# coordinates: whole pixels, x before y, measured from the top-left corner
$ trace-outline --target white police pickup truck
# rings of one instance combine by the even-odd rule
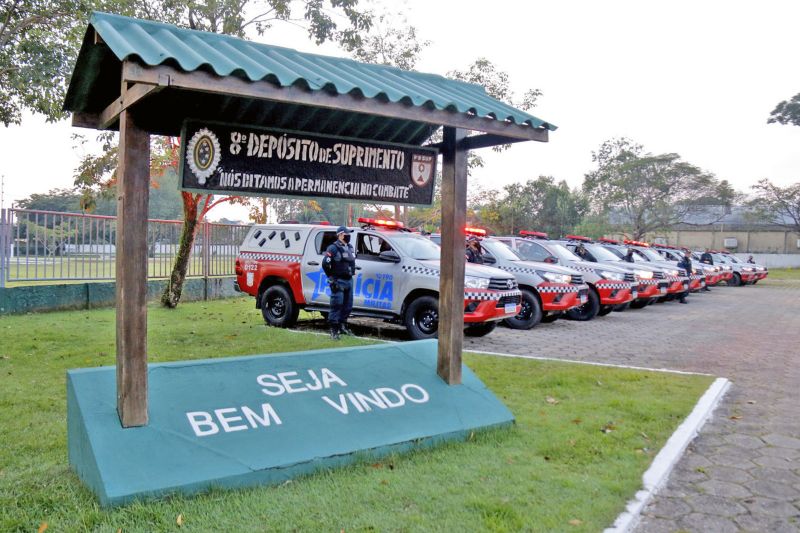
[[[413,339],[431,338],[437,336],[440,247],[425,237],[405,230],[400,222],[360,218],[361,227],[354,228],[350,237],[356,253],[356,274],[353,279],[354,302],[352,316],[375,317],[404,325]],[[254,296],[265,321],[272,326],[291,327],[296,323],[300,309],[328,312],[330,293],[326,276],[321,267],[323,253],[336,237],[334,227],[323,225],[290,224],[253,225],[246,235],[235,264],[238,290]],[[465,335],[481,336],[490,333],[501,320],[520,314],[521,293],[514,275],[491,267],[467,264],[465,273],[464,312]]]

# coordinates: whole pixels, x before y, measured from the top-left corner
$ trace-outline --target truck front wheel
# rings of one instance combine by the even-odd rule
[[[404,315],[404,324],[413,340],[417,340],[435,338],[438,333],[438,322],[439,318],[438,309],[438,298],[426,295],[417,298],[410,303],[407,308]]]
[[[542,321],[542,309],[538,297],[531,291],[526,289],[522,289],[522,293],[521,310],[519,314],[513,317],[505,319],[504,322],[509,328],[516,329],[527,330],[532,328]]]
[[[262,294],[261,307],[262,314],[265,321],[268,325],[285,328],[295,326],[299,313],[299,308],[286,288],[281,285],[273,285],[266,289]]]
[[[600,299],[598,294],[594,289],[589,289],[588,298],[586,303],[579,307],[574,308],[567,311],[567,315],[570,319],[580,321],[587,321],[592,319],[597,315],[600,310]]]
[[[726,283],[730,286],[741,286],[743,285],[741,276],[738,272],[734,272],[733,277]]]

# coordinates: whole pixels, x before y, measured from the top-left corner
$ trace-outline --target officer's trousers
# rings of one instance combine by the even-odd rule
[[[353,302],[352,280],[334,279],[331,282],[330,310],[328,320],[331,326],[345,324],[352,310]]]

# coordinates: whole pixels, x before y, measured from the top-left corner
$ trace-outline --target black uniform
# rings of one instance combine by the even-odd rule
[[[467,247],[466,252],[466,258],[468,263],[484,264],[484,260],[483,255],[480,250],[480,244],[477,250],[476,250],[471,247]]]
[[[330,310],[328,319],[333,337],[338,337],[338,332],[345,327],[347,319],[352,311],[353,301],[352,278],[355,273],[355,253],[351,244],[345,244],[338,240],[327,248],[323,260],[332,266],[332,272],[328,279],[328,283],[331,291],[330,302]]]
[[[628,250],[624,258],[624,261],[631,263],[635,263],[634,253],[632,249],[628,249]]]
[[[685,270],[687,276],[691,277],[692,273],[692,265],[691,260],[689,256],[684,256],[682,260],[677,263],[678,267]],[[682,303],[686,303],[685,298],[689,292],[687,290],[679,295],[679,301]]]

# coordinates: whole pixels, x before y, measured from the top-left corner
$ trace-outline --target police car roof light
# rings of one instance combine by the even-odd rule
[[[547,239],[548,238],[548,234],[544,232],[531,231],[527,230],[522,230],[518,233],[522,236],[527,237]]]
[[[599,242],[610,244],[617,244],[621,243],[619,241],[614,239],[604,237],[599,239]]]
[[[586,242],[592,242],[592,239],[588,237],[576,235],[566,235],[565,238],[569,240],[581,241]]]
[[[392,220],[384,219],[375,219],[361,217],[357,219],[358,223],[367,224],[367,225],[384,227],[385,228],[404,228],[404,224],[401,222]]]
[[[317,225],[329,226],[332,224],[328,221],[312,221],[308,224]]]
[[[644,247],[650,247],[649,243],[644,242],[626,239],[622,242],[627,245],[639,246]]]
[[[467,235],[479,236],[480,237],[485,237],[487,234],[486,230],[481,228],[467,227],[464,228],[464,233]]]

